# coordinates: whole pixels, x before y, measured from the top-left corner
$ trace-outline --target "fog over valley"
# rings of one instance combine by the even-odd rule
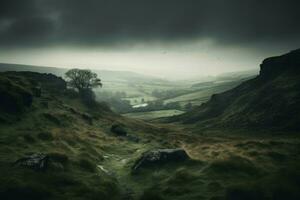
[[[300,0],[0,0],[0,200],[300,200]]]

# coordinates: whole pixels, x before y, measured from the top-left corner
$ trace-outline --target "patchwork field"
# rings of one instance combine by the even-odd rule
[[[200,105],[203,103],[204,103],[210,99],[211,95],[223,92],[236,86],[240,84],[242,82],[240,81],[233,81],[235,82],[230,82],[218,83],[216,84],[212,83],[212,84],[200,89],[195,89],[189,93],[184,95],[178,96],[174,98],[164,100],[165,105],[166,104],[168,103],[179,102],[182,106],[185,105],[190,102],[194,105]]]
[[[178,115],[184,113],[183,111],[177,110],[161,110],[157,111],[142,112],[128,113],[122,115],[128,117],[132,118],[136,118],[144,120],[150,120],[164,117],[168,117]]]

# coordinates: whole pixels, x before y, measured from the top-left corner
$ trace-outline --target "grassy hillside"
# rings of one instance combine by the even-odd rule
[[[266,59],[261,66],[261,71],[259,76],[253,79],[243,83],[233,89],[217,95],[213,95],[210,101],[203,105],[185,114],[173,119],[180,120],[185,123],[196,123],[198,128],[218,127],[237,128],[274,128],[288,130],[299,130],[300,114],[300,68],[300,50],[296,50],[285,55]]]
[[[127,120],[116,114],[112,113],[106,105],[99,104],[91,109],[82,103],[76,95],[66,90],[65,85],[60,86],[61,79],[51,75],[32,73],[1,73],[0,78],[1,82],[0,95],[1,99],[0,148],[0,171],[1,175],[0,194],[0,199],[99,199],[120,199],[124,194],[125,189],[120,186],[115,176],[108,175],[102,167],[107,160],[113,159],[113,154],[119,151],[120,146],[127,146],[124,153],[134,151],[137,147],[134,143],[115,136],[110,131],[111,124],[124,124],[130,134],[139,136],[156,129],[152,126],[131,120]],[[51,162],[46,172],[38,172],[25,168],[12,165],[15,161],[31,153],[41,153],[49,155]],[[41,93],[35,94],[36,85],[40,85]],[[4,97],[10,98],[6,105],[2,104]],[[139,150],[147,149],[147,145],[140,145]],[[17,110],[6,108],[10,105],[14,109],[17,104]],[[22,101],[23,96],[31,101]],[[48,85],[50,79],[52,80],[51,84],[58,83],[55,85]],[[104,167],[113,172],[109,165]],[[155,144],[154,140],[151,145]]]
[[[172,98],[164,100],[165,104],[174,102],[178,102],[183,106],[190,102],[194,105],[200,105],[203,103],[207,102],[213,94],[215,94],[220,93],[235,87],[245,80],[241,79],[243,80],[238,80],[230,82],[217,83],[213,82],[208,83],[201,87],[201,85],[199,84],[193,86],[194,90],[187,94],[181,95],[174,98]]]
[[[290,134],[283,132],[273,132],[272,137],[269,133],[257,132],[227,132],[221,131],[199,132],[193,135],[193,130],[186,126],[170,124],[150,124],[143,121],[126,118],[114,113],[104,104],[99,103],[91,107],[82,102],[78,94],[66,89],[66,83],[62,79],[52,75],[27,72],[0,73],[0,114],[0,199],[9,200],[29,199],[44,200],[61,199],[142,200],[160,200],[239,199],[299,199],[300,175],[299,167],[300,155],[299,149],[300,139],[298,135]],[[138,173],[133,173],[132,167],[144,152],[155,149],[183,148],[191,159],[179,162],[168,162],[141,169]],[[17,160],[39,153],[46,155],[49,159],[45,168],[39,170],[18,164]],[[121,136],[111,128],[116,125],[120,127],[127,132],[127,136]]]
[[[234,87],[255,74],[255,71],[246,71],[222,74],[214,77],[206,77],[195,80],[175,81],[169,81],[150,76],[139,74],[134,72],[122,71],[96,70],[92,70],[96,72],[103,82],[103,87],[95,90],[96,95],[98,100],[108,102],[115,112],[122,113],[127,113],[136,112],[130,109],[133,106],[141,104],[143,102],[148,102],[163,101],[164,104],[174,103],[178,103],[179,106],[171,108],[174,109],[178,109],[182,111],[185,111],[184,107],[188,104],[195,106],[200,105],[208,100],[214,94],[223,92]],[[29,71],[43,73],[50,73],[64,78],[64,74],[68,69],[64,68],[46,67],[26,65],[10,64],[0,63],[0,72],[9,71]],[[165,110],[170,109],[167,107],[162,109]],[[152,111],[159,111],[160,109]]]

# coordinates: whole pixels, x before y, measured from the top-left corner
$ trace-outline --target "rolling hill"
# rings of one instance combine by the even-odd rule
[[[67,89],[64,80],[52,74],[44,74],[33,72],[1,72],[0,77],[0,199],[7,200],[17,200],[21,199],[40,200],[74,199],[87,200],[172,200],[227,199],[231,200],[240,199],[299,199],[299,149],[300,139],[294,135],[277,136],[263,135],[228,135],[224,133],[218,136],[212,136],[193,134],[191,130],[181,124],[151,124],[140,120],[130,119],[114,113],[104,104],[98,103],[91,106],[84,103],[77,94]],[[156,161],[160,158],[166,159],[156,152],[171,152],[179,148],[189,156],[188,160],[162,163],[158,162],[152,165],[147,166],[147,162]],[[138,173],[133,173],[133,168],[149,151],[154,152],[153,157],[148,158]]]
[[[154,126],[138,121],[127,119],[111,111],[106,104],[98,103],[92,106],[84,104],[76,93],[68,90],[64,80],[52,74],[44,74],[33,72],[1,72],[0,77],[0,180],[0,199],[111,199],[121,199],[126,190],[124,186],[120,186],[116,178],[119,174],[113,175],[109,174],[115,166],[105,164],[115,160],[114,155],[123,148],[123,153],[130,152],[130,163],[134,161],[140,153],[136,149],[143,150],[155,146],[155,139],[147,144],[132,141],[135,137],[142,141],[151,139],[146,135],[160,130]],[[110,130],[113,124],[124,127],[127,133],[127,137],[119,137]],[[34,161],[22,162],[28,155],[35,156],[35,159],[46,159],[39,167],[32,170],[30,166],[36,163]],[[128,167],[132,164],[123,161]],[[134,152],[138,153],[135,157]]]
[[[123,83],[138,82],[150,82],[154,81],[158,84],[161,82],[167,82],[163,80],[155,77],[154,77],[141,74],[129,71],[120,71],[100,70],[92,70],[94,71],[99,75],[104,83],[109,82],[119,82]],[[0,72],[11,71],[28,71],[42,73],[51,73],[57,76],[59,76],[63,77],[65,72],[69,69],[61,67],[52,67],[40,66],[28,65],[16,64],[0,63]]]
[[[270,128],[288,130],[300,130],[300,55],[300,50],[298,49],[281,56],[278,56],[265,59],[262,63],[260,73],[256,78],[249,80],[232,89],[220,94],[213,95],[211,99],[206,103],[185,114],[172,118],[173,121],[179,121],[188,124],[195,124],[199,128],[219,127],[226,128]]]

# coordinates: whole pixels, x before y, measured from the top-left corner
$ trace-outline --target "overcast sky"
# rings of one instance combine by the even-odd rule
[[[264,57],[283,53],[300,47],[300,0],[295,0],[0,0],[0,62],[16,63],[63,67],[77,67],[119,70],[129,70],[164,77],[182,77],[187,78],[200,75],[213,75],[225,72],[253,69],[258,69],[260,63]]]

